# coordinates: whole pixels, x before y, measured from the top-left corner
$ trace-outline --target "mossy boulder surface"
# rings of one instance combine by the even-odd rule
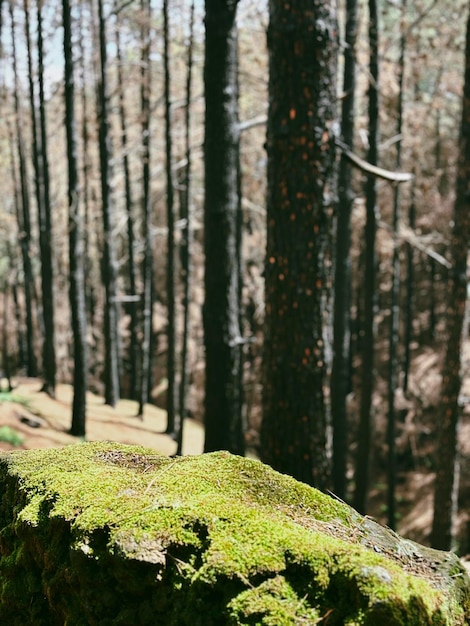
[[[167,458],[148,449],[107,443],[85,443],[58,449],[13,452],[0,456],[0,624],[8,626],[163,625],[167,626],[282,625],[457,625],[470,623],[470,580],[455,555],[431,550],[401,538],[342,503],[259,463],[222,452],[192,457]]]

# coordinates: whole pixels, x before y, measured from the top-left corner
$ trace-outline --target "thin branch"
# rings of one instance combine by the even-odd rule
[[[419,250],[428,256],[447,269],[451,269],[452,265],[446,258],[437,252],[424,241],[424,237],[420,237],[410,228],[403,223],[400,223],[398,237],[400,243],[405,242]],[[380,220],[377,225],[388,232],[391,232],[391,226],[382,220]],[[429,239],[429,236],[424,236],[428,239]]]
[[[414,178],[413,173],[397,172],[393,172],[371,164],[355,154],[342,142],[338,139],[336,139],[336,146],[341,149],[343,153],[355,166],[369,174],[390,181],[399,183],[408,182]]]
[[[267,117],[265,114],[261,114],[253,118],[245,121],[238,124],[238,129],[240,133],[241,133],[254,127],[264,125],[267,123]]]

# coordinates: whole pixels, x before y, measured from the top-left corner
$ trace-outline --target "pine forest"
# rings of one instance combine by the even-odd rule
[[[335,496],[410,538],[463,555],[470,553],[470,358],[467,261],[470,229],[470,4],[461,0],[105,0],[0,0],[0,167],[2,186],[0,213],[0,435],[3,407],[22,380],[34,380],[38,392],[54,400],[60,385],[69,385],[73,396],[67,412],[68,433],[79,440],[87,439],[87,393],[97,394],[108,408],[130,400],[135,421],[155,430],[149,406],[165,410],[165,435],[174,445],[175,454],[185,454],[183,435],[189,423],[202,425],[205,452],[221,450],[257,458],[284,473]]]

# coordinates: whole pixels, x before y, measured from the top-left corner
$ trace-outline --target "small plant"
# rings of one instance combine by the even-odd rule
[[[6,402],[10,402],[18,404],[27,407],[29,406],[29,400],[24,397],[19,395],[15,395],[12,391],[6,391],[2,390],[4,391],[0,391],[0,404]]]
[[[2,426],[0,429],[0,441],[8,443],[13,446],[17,447],[21,446],[24,440],[23,436],[12,428],[8,426]]]

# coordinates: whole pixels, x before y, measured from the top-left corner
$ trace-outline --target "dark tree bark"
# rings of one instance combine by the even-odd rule
[[[34,347],[35,339],[33,315],[33,304],[34,280],[30,255],[31,232],[30,203],[28,185],[28,174],[24,147],[23,126],[23,116],[20,100],[18,72],[17,67],[16,34],[13,2],[9,4],[11,24],[12,56],[14,80],[14,102],[19,173],[19,179],[21,195],[21,212],[19,226],[24,278],[25,305],[26,311],[26,355],[27,359],[26,366],[27,375],[33,377],[38,375],[36,356]]]
[[[331,403],[333,434],[333,455],[332,478],[334,493],[342,499],[346,498],[346,481],[348,438],[348,424],[346,399],[350,386],[350,345],[351,271],[350,249],[351,245],[351,213],[353,200],[352,177],[351,165],[342,153],[338,173],[338,211],[337,220],[335,277],[333,362],[331,380]],[[355,52],[357,25],[357,0],[348,0],[346,6],[346,20],[345,39],[342,114],[341,126],[342,130],[342,141],[352,149],[354,140],[355,70],[356,65]]]
[[[138,414],[143,418],[145,402],[148,402],[151,376],[151,361],[153,289],[153,254],[152,215],[150,197],[150,92],[151,88],[150,75],[150,33],[149,29],[151,8],[149,0],[141,0],[141,11],[142,15],[141,34],[141,121],[142,147],[142,210],[144,226],[144,247],[145,245],[143,280],[144,289],[143,296],[143,334],[140,394]]]
[[[186,95],[185,118],[185,152],[186,164],[184,170],[183,190],[181,196],[181,205],[180,216],[184,223],[181,245],[181,274],[183,289],[182,303],[183,307],[183,321],[181,359],[181,377],[179,393],[179,409],[180,421],[177,433],[177,456],[182,454],[183,431],[187,399],[189,370],[188,343],[190,332],[190,309],[192,278],[193,223],[193,216],[191,198],[191,146],[190,141],[191,119],[192,77],[193,69],[194,23],[194,0],[192,0],[190,12],[189,37],[187,52]]]
[[[107,73],[107,39],[103,0],[98,0],[99,39],[100,45],[100,76],[98,94],[99,126],[99,146],[101,173],[101,193],[103,228],[102,278],[105,290],[104,330],[105,342],[105,402],[111,406],[116,404],[120,396],[120,359],[118,323],[119,319],[119,308],[117,300],[117,264],[114,225],[114,210],[111,185],[111,166],[112,152],[109,113],[110,106]]]
[[[457,448],[457,438],[460,410],[458,401],[461,385],[461,366],[462,332],[467,302],[468,287],[467,274],[468,244],[470,240],[470,11],[468,16],[465,58],[465,74],[462,116],[457,167],[456,196],[454,207],[454,222],[450,247],[453,266],[449,274],[446,324],[447,328],[447,348],[442,374],[441,404],[438,445],[436,459],[436,477],[434,495],[434,512],[431,539],[433,547],[449,551],[452,545],[455,517],[457,506],[459,459]]]
[[[90,136],[90,129],[94,127],[95,121],[92,116],[94,112],[89,99],[89,74],[96,72],[88,55],[98,48],[93,8],[93,2],[80,3],[79,26],[80,36],[77,41],[79,50],[78,65],[81,85],[80,94],[81,111],[80,130],[82,157],[81,162],[82,186],[80,195],[83,203],[84,237],[85,293],[88,332],[93,339],[95,345],[99,344],[102,332],[95,320],[100,277],[97,255],[91,254],[93,244],[99,249],[99,236],[96,221],[96,210],[92,188],[93,164]],[[98,349],[88,351],[89,371],[91,375],[98,375]],[[92,43],[89,49],[85,43],[90,36],[86,29],[86,8],[89,4],[88,28],[92,31]]]
[[[167,265],[166,276],[168,320],[167,333],[167,377],[168,381],[167,400],[167,434],[176,435],[180,425],[176,423],[176,361],[175,344],[176,338],[175,329],[176,321],[175,298],[175,234],[174,205],[174,192],[172,168],[171,106],[170,85],[169,20],[168,9],[168,0],[163,0],[164,70],[165,133],[166,159],[166,196],[167,218]]]
[[[374,368],[374,348],[375,340],[374,331],[376,255],[375,247],[377,216],[376,217],[377,206],[376,179],[369,175],[366,185],[366,208],[365,249],[364,304],[364,312],[362,350],[362,387],[355,477],[356,485],[354,497],[354,506],[360,513],[366,513],[367,507],[370,476],[371,444],[373,422],[371,414],[374,376],[372,375]],[[368,162],[376,166],[378,160],[379,102],[379,58],[378,54],[379,34],[378,12],[376,0],[369,0],[370,81],[369,86],[369,141]]]
[[[206,104],[205,117],[205,205],[204,209],[205,287],[205,300],[203,310],[204,337],[206,356],[205,403],[205,452],[226,448],[232,453],[243,454],[245,449],[239,392],[240,350],[238,263],[238,241],[237,224],[239,207],[238,188],[238,151],[239,135],[238,122],[237,61],[238,53],[236,19],[238,0],[206,0],[206,34],[204,79]]]
[[[267,253],[265,273],[266,307],[264,346],[264,366],[263,422],[261,432],[261,458],[275,468],[311,485],[326,489],[330,471],[327,450],[328,403],[325,395],[331,350],[332,320],[332,241],[335,171],[334,127],[336,111],[337,28],[334,2],[313,3],[307,0],[289,4],[281,0],[270,0],[269,55],[269,106],[267,140],[268,161],[267,232]]]
[[[44,89],[43,46],[42,17],[42,2],[38,1],[37,12],[38,93],[36,93],[31,44],[30,12],[31,12],[29,0],[24,0],[25,25],[28,63],[28,73],[31,108],[33,144],[33,164],[35,172],[35,183],[36,199],[38,210],[39,240],[41,263],[41,285],[44,334],[42,350],[43,376],[44,380],[43,389],[50,397],[55,397],[56,364],[54,340],[54,304],[52,248],[52,230],[50,208],[49,179],[47,145],[47,130]]]
[[[52,228],[49,178],[49,168],[46,112],[46,100],[44,88],[44,74],[43,15],[43,0],[39,0],[37,9],[38,55],[39,114],[41,145],[41,155],[43,179],[43,191],[42,195],[44,200],[41,207],[39,226],[39,239],[41,255],[41,268],[42,302],[44,321],[44,342],[43,349],[44,389],[50,396],[55,397],[56,371],[56,360],[54,340],[55,334],[55,321],[52,238]]]
[[[138,313],[137,302],[135,250],[134,215],[130,169],[128,142],[127,119],[125,101],[125,88],[123,75],[120,30],[120,23],[118,22],[116,32],[117,73],[118,83],[119,113],[121,131],[121,144],[123,155],[123,166],[125,189],[125,200],[127,220],[127,242],[128,260],[129,292],[130,300],[129,304],[130,316],[130,339],[129,360],[130,374],[129,397],[136,401],[138,397],[138,364],[139,360],[138,337]]]
[[[10,359],[8,338],[10,326],[9,319],[9,296],[11,287],[7,280],[5,280],[3,291],[3,320],[2,335],[2,362],[3,370],[2,375],[7,381],[7,387],[8,391],[12,391]],[[0,6],[0,12],[1,10],[1,4]]]
[[[414,303],[415,294],[414,293],[414,248],[412,244],[407,244],[406,271],[406,293],[405,316],[405,349],[403,367],[403,390],[406,396],[408,391],[410,366],[411,362],[411,343],[413,339],[413,325]],[[414,231],[415,225],[416,210],[415,199],[415,183],[413,182],[410,205],[408,211],[408,224],[410,229]]]
[[[69,297],[72,321],[74,356],[74,368],[73,385],[74,391],[72,413],[71,434],[81,437],[85,437],[86,427],[86,414],[87,364],[86,318],[85,285],[83,243],[83,223],[80,207],[80,195],[78,169],[78,144],[75,114],[74,95],[75,89],[71,13],[70,0],[63,0],[62,5],[63,15],[65,72],[64,70],[66,131],[68,172],[68,219],[69,241]]]
[[[18,294],[18,289],[20,269],[19,267],[20,261],[18,257],[16,264],[14,279],[12,283],[12,293],[14,305],[16,324],[18,349],[17,368],[20,369],[24,368],[27,362],[27,350],[25,336],[23,330],[24,326],[23,322],[22,309],[20,305]],[[17,167],[15,151],[15,141],[12,126],[7,118],[7,128],[10,152],[11,172],[12,185],[13,189],[15,210],[18,232],[22,233],[21,203],[19,183],[18,182]]]
[[[398,352],[399,339],[400,275],[400,265],[398,233],[400,214],[400,186],[396,184],[394,191],[392,226],[393,240],[391,304],[391,311],[389,327],[389,357],[388,390],[387,440],[388,452],[388,482],[387,505],[388,525],[393,531],[396,527],[396,453],[395,446],[396,428],[395,395],[398,385],[399,366],[400,362]],[[400,43],[400,55],[398,63],[398,84],[397,123],[396,132],[398,136],[402,136],[403,124],[403,103],[404,97],[403,86],[405,66],[406,34],[402,31]],[[395,164],[398,172],[401,167],[401,139],[397,144],[396,160]],[[402,20],[406,14],[406,0],[402,0]]]

